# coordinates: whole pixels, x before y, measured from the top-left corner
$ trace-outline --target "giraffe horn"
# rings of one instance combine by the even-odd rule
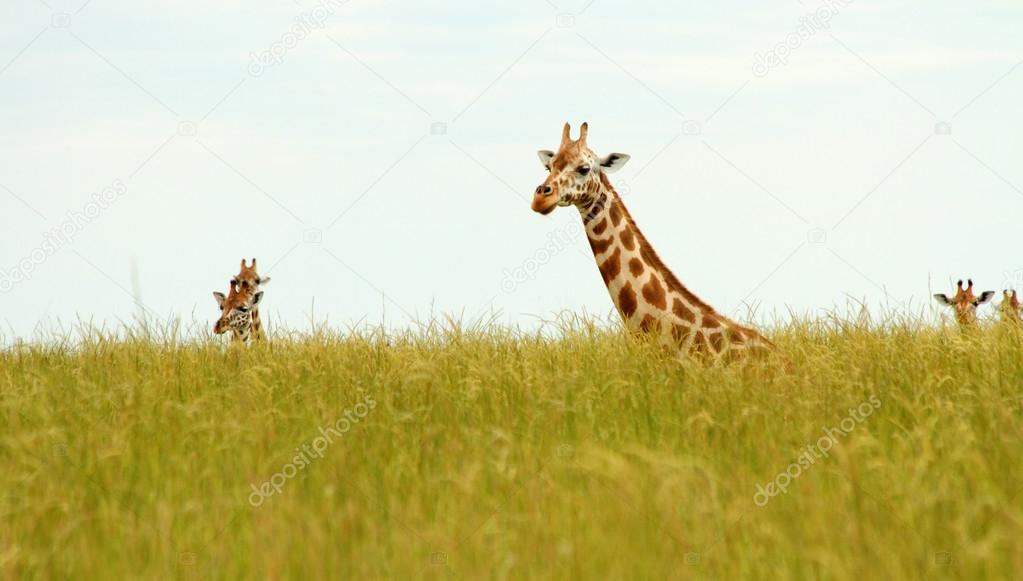
[[[564,126],[562,135],[561,144],[563,146],[567,144],[571,141],[570,134],[571,129],[570,124],[566,122]]]
[[[246,260],[243,258],[241,261],[240,267],[241,269],[245,269],[246,267]]]
[[[580,128],[580,136],[578,141],[585,146],[587,140],[588,132],[588,123],[584,122]]]
[[[254,271],[256,268],[256,258],[252,258],[251,265],[251,267]]]

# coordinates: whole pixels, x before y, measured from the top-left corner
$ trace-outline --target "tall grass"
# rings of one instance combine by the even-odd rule
[[[655,346],[589,320],[562,320],[554,332],[522,333],[492,325],[432,323],[402,334],[373,330],[280,334],[268,343],[238,350],[206,337],[182,339],[179,332],[85,331],[72,339],[11,346],[0,354],[0,578],[513,578],[720,578],[821,579],[1011,578],[1023,570],[1022,426],[1023,332],[993,325],[974,335],[896,317],[874,325],[837,319],[803,320],[774,328],[767,334],[793,359],[790,371],[773,359],[729,366],[674,361]],[[881,404],[761,507],[754,495],[792,467],[801,454],[872,397]],[[252,494],[290,463],[295,470],[269,497]],[[337,432],[326,447],[316,439],[332,426]],[[294,457],[305,453],[308,463],[297,469]]]

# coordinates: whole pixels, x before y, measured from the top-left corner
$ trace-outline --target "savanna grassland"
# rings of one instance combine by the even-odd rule
[[[565,323],[557,333],[520,334],[498,327],[435,326],[406,335],[365,332],[283,336],[248,349],[227,348],[209,339],[178,341],[131,336],[8,347],[0,358],[0,578],[132,579],[137,578],[538,579],[944,579],[1013,578],[1023,570],[1023,332],[994,326],[966,338],[955,329],[903,320],[867,327],[837,321],[806,321],[773,328],[768,333],[793,361],[790,369],[774,359],[727,366],[676,362],[647,342],[589,323]]]

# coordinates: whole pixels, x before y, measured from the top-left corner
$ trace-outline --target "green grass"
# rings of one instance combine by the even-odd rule
[[[726,366],[674,362],[651,344],[587,323],[565,323],[556,335],[519,334],[497,328],[434,327],[406,337],[373,332],[282,337],[251,349],[226,349],[216,342],[90,336],[82,341],[11,347],[0,355],[0,578],[264,578],[819,579],[1011,578],[1023,570],[1023,399],[1023,333],[996,327],[965,339],[954,329],[894,321],[872,330],[845,323],[806,321],[777,328],[768,333],[794,362],[791,371],[772,361]],[[773,482],[802,452],[873,396],[881,404],[762,508],[753,501],[758,486]],[[346,413],[359,419],[257,508],[249,503],[252,486],[267,481],[317,436]],[[355,408],[369,397],[376,407]]]

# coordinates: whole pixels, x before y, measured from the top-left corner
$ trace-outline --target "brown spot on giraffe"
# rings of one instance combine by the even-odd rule
[[[693,347],[696,352],[701,353],[705,353],[708,351],[708,347],[705,336],[702,332],[697,331],[694,338]]]
[[[642,293],[645,300],[651,305],[663,311],[667,309],[666,297],[664,288],[661,284],[656,276],[651,276],[647,284],[643,286]]]
[[[615,238],[611,237],[604,239],[595,239],[588,236],[588,241],[595,256],[598,256],[604,253],[613,242]]]
[[[673,324],[671,330],[673,339],[678,346],[682,346],[693,330],[689,327],[683,325]]]
[[[618,227],[622,221],[623,217],[622,211],[620,207],[620,203],[616,202],[611,204],[609,211],[611,222],[614,227]]]
[[[593,233],[598,236],[603,234],[607,227],[607,218],[602,218],[593,228]]]
[[[746,328],[737,328],[729,327],[726,331],[726,335],[730,344],[735,345],[743,345],[746,341]]]
[[[712,347],[715,352],[719,352],[723,350],[724,344],[724,337],[723,333],[719,332],[709,333],[709,339]]]
[[[630,227],[626,225],[626,227],[620,234],[620,238],[624,246],[627,251],[634,251],[636,242],[635,235]]]
[[[638,307],[637,296],[631,284],[627,282],[619,293],[618,301],[619,307],[625,319],[630,319]]]
[[[634,277],[638,277],[643,274],[645,270],[644,266],[641,260],[637,258],[632,258],[629,262],[629,268],[630,272]]]
[[[621,270],[621,263],[620,259],[621,255],[621,251],[619,247],[615,247],[614,251],[599,267],[603,279],[606,285],[607,284],[614,280],[619,274]]]
[[[673,301],[673,305],[672,310],[675,315],[681,319],[691,324],[695,324],[695,316],[694,312],[685,306],[680,299],[676,298]]]
[[[702,314],[701,327],[708,329],[714,329],[720,327],[721,323],[716,314],[712,311],[704,311]]]
[[[640,328],[642,332],[649,332],[658,330],[659,326],[657,319],[656,319],[650,315],[645,315],[640,323]]]

